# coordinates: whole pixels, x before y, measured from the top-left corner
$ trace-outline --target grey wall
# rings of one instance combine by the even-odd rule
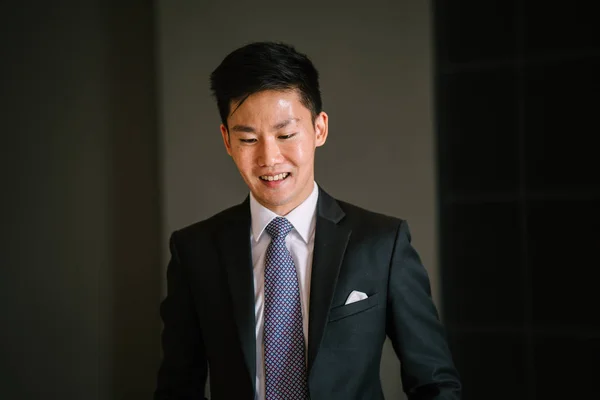
[[[161,153],[164,214],[163,218],[162,247],[166,249],[168,236],[172,230],[209,216],[244,199],[247,189],[222,146],[217,109],[208,91],[208,76],[226,54],[238,46],[254,40],[279,40],[291,43],[311,57],[321,73],[324,108],[330,117],[330,132],[327,144],[317,152],[316,180],[332,195],[368,208],[407,219],[410,224],[415,245],[430,273],[437,302],[436,220],[432,99],[430,11],[428,2],[412,0],[392,2],[375,0],[368,3],[306,1],[282,5],[279,1],[246,2],[184,2],[158,1],[158,10],[161,110]],[[397,361],[387,342],[381,374],[387,398],[402,398]]]
[[[2,165],[2,239],[0,289],[2,304],[0,376],[0,399],[149,399],[159,357],[159,331],[158,304],[160,296],[159,211],[153,56],[153,17],[151,4],[140,2],[127,8],[106,2],[82,1],[56,4],[42,1],[3,5],[0,44],[2,51]]]

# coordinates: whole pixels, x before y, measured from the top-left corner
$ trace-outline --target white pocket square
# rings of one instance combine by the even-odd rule
[[[358,291],[352,291],[350,295],[348,297],[345,303],[345,305],[346,305],[362,300],[367,299],[368,297],[365,293]]]

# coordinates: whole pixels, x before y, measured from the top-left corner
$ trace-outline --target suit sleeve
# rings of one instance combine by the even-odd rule
[[[402,221],[396,234],[395,245],[391,260],[388,292],[387,317],[386,330],[401,364],[401,376],[404,390],[410,400],[459,400],[461,395],[461,384],[448,347],[444,329],[439,319],[437,310],[432,300],[428,275],[420,260],[419,256],[411,244],[411,236],[406,222]]]
[[[174,232],[170,239],[170,249],[171,255],[167,270],[167,295],[160,307],[160,313],[163,323],[162,342],[163,358],[158,372],[156,389],[154,395],[154,400],[197,400],[204,399],[204,393],[207,376],[207,362],[205,350],[202,340],[201,330],[185,270],[178,255],[176,243],[176,236]]]

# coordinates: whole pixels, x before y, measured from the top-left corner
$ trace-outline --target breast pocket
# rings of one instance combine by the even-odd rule
[[[374,307],[378,304],[379,298],[378,292],[369,296],[368,298],[351,303],[351,304],[339,306],[331,309],[329,316],[329,322],[335,321],[344,318],[366,311]]]

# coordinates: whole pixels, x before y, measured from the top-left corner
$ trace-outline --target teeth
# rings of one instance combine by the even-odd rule
[[[260,179],[270,181],[276,181],[281,180],[285,178],[290,174],[288,173],[283,173],[273,176],[260,176]]]

